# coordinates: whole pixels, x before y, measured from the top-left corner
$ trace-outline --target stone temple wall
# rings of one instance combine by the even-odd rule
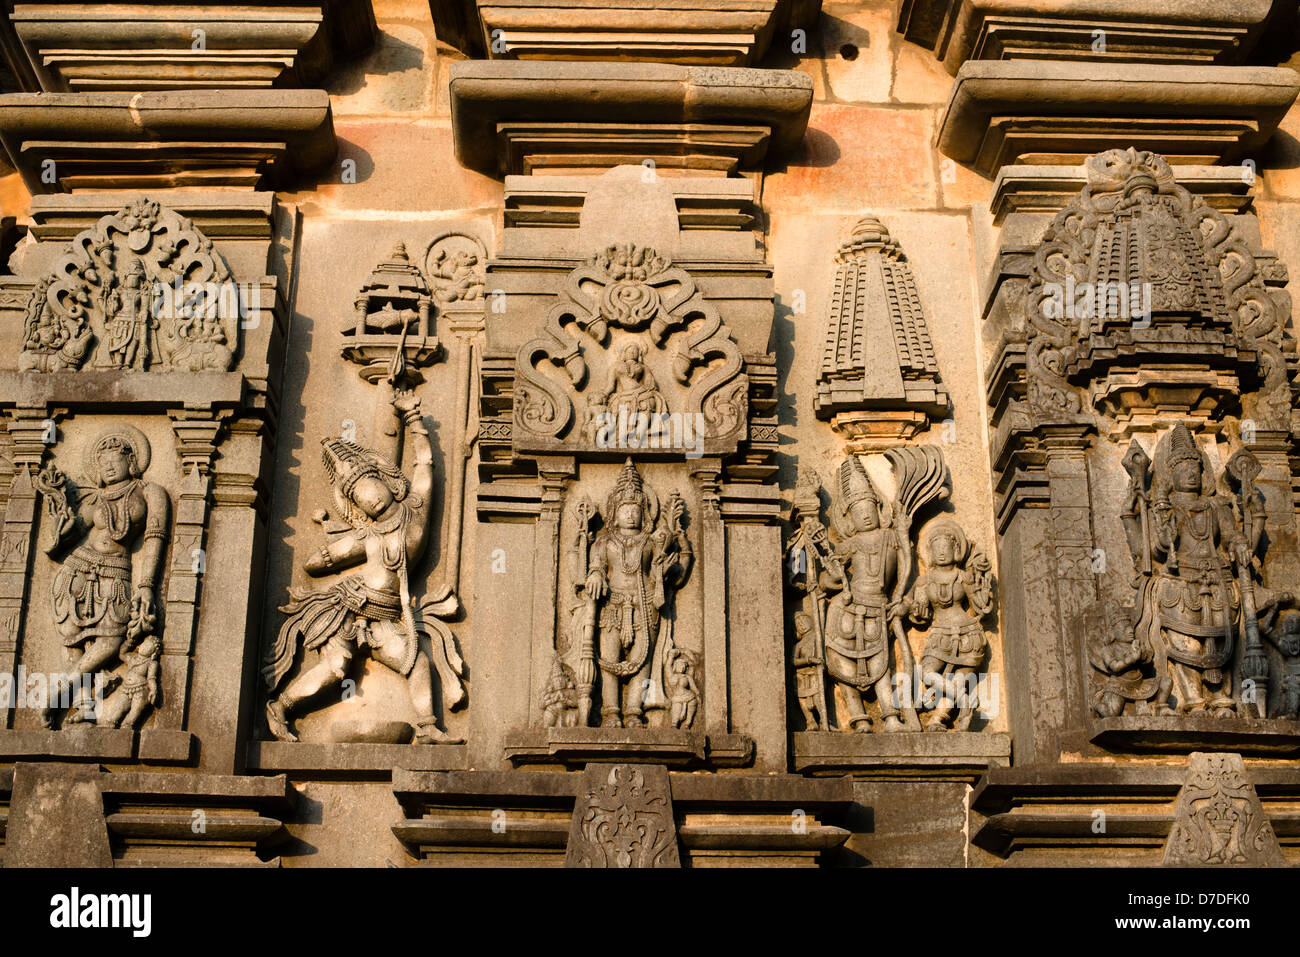
[[[1287,266],[1300,266],[1300,85],[1295,2],[1130,4],[1069,0],[1010,8],[982,0],[606,0],[340,0],[296,6],[261,0],[243,6],[13,2],[0,23],[0,852],[4,865],[601,866],[1276,864],[1300,861],[1300,422]]]

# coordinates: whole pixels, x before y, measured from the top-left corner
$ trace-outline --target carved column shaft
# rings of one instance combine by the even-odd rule
[[[575,477],[576,469],[573,459],[561,457],[543,457],[538,460],[539,479],[542,489],[542,500],[534,535],[532,599],[531,655],[532,667],[529,702],[530,723],[539,725],[541,718],[540,703],[545,690],[548,664],[554,656],[557,630],[558,594],[560,550],[560,523],[566,501],[568,484]]]
[[[721,734],[730,731],[729,713],[728,662],[727,530],[722,520],[719,501],[721,466],[716,460],[704,460],[693,467],[692,473],[700,503],[701,554],[697,572],[702,578],[704,654],[705,661],[703,691],[704,728],[706,732]]]
[[[33,474],[42,467],[47,451],[56,437],[54,420],[46,406],[15,408],[8,423],[15,474],[9,491],[0,546],[0,673],[14,675],[24,630],[26,604],[31,576],[31,556],[36,528],[37,493],[33,485]],[[9,698],[0,700],[3,716],[0,727],[12,727],[13,716]],[[14,693],[19,696],[24,690],[15,686]]]
[[[212,488],[211,465],[222,420],[210,410],[177,410],[170,414],[184,476],[176,497],[172,560],[167,589],[166,616],[160,665],[162,701],[157,720],[159,728],[180,730],[184,727],[189,695],[191,657],[198,626],[198,607],[202,581],[207,569],[206,539]]]

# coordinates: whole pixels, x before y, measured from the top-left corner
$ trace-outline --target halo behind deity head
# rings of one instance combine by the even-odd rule
[[[109,448],[120,448],[127,452],[130,462],[130,474],[132,478],[140,478],[147,471],[151,458],[151,448],[147,438],[138,428],[125,424],[118,424],[100,433],[87,449],[84,458],[85,475],[92,477],[96,485],[102,487],[103,483],[99,467],[99,453]]]

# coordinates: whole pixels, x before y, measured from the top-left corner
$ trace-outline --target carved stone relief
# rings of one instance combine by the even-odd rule
[[[93,722],[102,727],[138,727],[153,707],[160,705],[159,658],[162,650],[157,602],[162,586],[163,562],[171,529],[169,493],[160,485],[145,479],[152,453],[148,439],[135,427],[121,423],[106,430],[92,442],[83,466],[87,484],[79,494],[59,468],[49,465],[36,476],[35,485],[43,496],[52,531],[47,551],[61,562],[51,593],[53,622],[72,660],[71,675],[102,677],[118,685],[99,703],[79,684],[66,710],[58,705],[67,698],[73,680],[60,676],[58,688],[50,688],[50,704],[41,715],[43,726],[52,728],[58,711],[64,711],[61,727]],[[112,673],[120,663],[122,674]]]
[[[673,641],[674,593],[690,574],[694,552],[684,529],[685,503],[674,490],[663,504],[629,458],[601,510],[587,497],[580,498],[574,509],[578,530],[572,547],[574,604],[559,611],[569,614],[568,627],[562,631],[542,705],[546,727],[585,727],[596,722],[594,709],[598,704],[600,726],[634,728],[652,724],[691,729],[698,711],[699,695],[694,657]]]
[[[1092,405],[1122,428],[1149,426],[1153,416],[1177,416],[1200,423],[1232,411],[1258,420],[1260,430],[1287,426],[1292,398],[1291,373],[1287,363],[1289,298],[1271,286],[1286,277],[1279,264],[1259,262],[1235,222],[1178,183],[1169,164],[1157,154],[1130,149],[1106,151],[1087,160],[1088,184],[1075,202],[1059,213],[1034,252],[1025,305],[1029,404],[1041,416],[1078,413],[1082,405],[1075,387],[1084,387]],[[1238,408],[1237,395],[1252,395]]]
[[[707,453],[732,452],[748,434],[748,380],[741,355],[715,308],[702,296],[690,274],[649,248],[626,244],[609,247],[569,274],[561,298],[548,314],[545,334],[522,345],[517,355],[514,412],[514,448],[526,451],[572,451],[638,448],[676,448],[700,438]],[[676,413],[692,434],[675,440],[662,434],[665,413]],[[663,390],[671,381],[680,394],[671,402]]]
[[[681,865],[667,769],[661,765],[589,764],[584,774],[583,786],[576,801],[565,860],[566,867],[605,868],[675,868]]]
[[[434,298],[440,305],[481,301],[484,297],[484,265],[487,255],[481,241],[465,233],[453,232],[439,237],[432,242],[426,251],[424,259],[424,270],[432,286]]]
[[[1229,462],[1222,478],[1234,480],[1236,496],[1219,491],[1219,481],[1186,425],[1179,423],[1156,446],[1154,466],[1135,438],[1124,462],[1131,478],[1123,521],[1137,578],[1135,650],[1152,656],[1157,681],[1141,683],[1157,712],[1177,714],[1206,711],[1220,717],[1232,717],[1244,702],[1253,716],[1267,716],[1268,662],[1259,638],[1258,607],[1272,605],[1255,581],[1264,533],[1264,500],[1253,484],[1260,467],[1251,452],[1241,448]],[[1246,703],[1232,685],[1236,661],[1254,693]],[[1119,703],[1111,695],[1107,710]]]
[[[949,396],[939,377],[936,357],[910,264],[881,221],[869,215],[855,225],[851,237],[837,250],[835,278],[828,313],[825,343],[814,407],[819,418],[830,420],[833,428],[848,440],[850,452],[910,438],[925,428],[930,419],[947,415]]]
[[[1240,754],[1193,752],[1190,756],[1187,777],[1178,797],[1175,820],[1164,849],[1163,864],[1167,866],[1285,866],[1278,840],[1247,774]]]
[[[192,222],[156,202],[141,198],[77,235],[48,276],[38,280],[28,304],[19,369],[30,371],[149,369],[193,371],[230,369],[238,350],[241,312],[249,307],[222,256]]]
[[[434,478],[430,437],[422,423],[419,398],[411,391],[390,388],[391,414],[404,424],[415,456],[414,473],[409,479],[395,460],[337,437],[323,440],[323,459],[333,498],[334,516],[320,519],[328,541],[304,566],[308,574],[321,577],[358,564],[361,570],[321,590],[291,592],[291,601],[280,609],[287,617],[266,653],[262,673],[270,696],[266,711],[269,728],[280,740],[297,741],[289,722],[293,711],[343,680],[353,658],[366,646],[372,658],[405,678],[416,715],[414,734],[417,743],[458,743],[439,728],[434,712],[433,672],[439,677],[444,705],[450,709],[464,701],[463,665],[450,629],[439,619],[452,616],[459,607],[458,599],[445,588],[413,603],[411,570],[423,554],[429,531]],[[398,744],[410,739],[410,726],[361,730],[368,739],[390,735]],[[421,636],[430,641],[432,660],[422,647]],[[352,729],[335,728],[336,737],[346,737]]]
[[[846,712],[837,725],[860,733],[874,730],[868,699],[873,695],[881,732],[922,731],[918,710],[927,711],[925,731],[968,730],[973,714],[975,685],[988,648],[982,620],[993,610],[993,583],[990,560],[971,545],[959,524],[947,517],[930,522],[921,537],[923,570],[913,578],[918,563],[913,528],[923,509],[947,496],[948,471],[940,450],[934,446],[911,446],[886,450],[897,490],[893,500],[883,493],[857,454],[844,458],[838,468],[829,529],[820,519],[820,483],[814,471],[802,469],[796,491],[787,563],[793,587],[804,596],[795,620],[796,639],[792,657],[797,695],[807,730],[834,730],[837,726],[828,709],[825,680],[828,675]],[[928,626],[919,666],[907,634],[907,625]]]

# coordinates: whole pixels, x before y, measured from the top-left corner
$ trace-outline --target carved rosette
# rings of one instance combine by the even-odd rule
[[[25,371],[53,372],[80,368],[193,371],[230,369],[238,350],[240,312],[247,307],[223,257],[191,221],[156,202],[141,198],[76,235],[49,275],[37,282],[29,301],[19,368]]]
[[[1177,415],[1205,420],[1219,417],[1239,393],[1248,394],[1240,415],[1254,419],[1260,429],[1288,429],[1293,375],[1287,364],[1289,300],[1284,292],[1269,287],[1285,281],[1277,265],[1261,261],[1231,219],[1177,183],[1170,165],[1157,154],[1132,149],[1106,151],[1087,160],[1088,184],[1075,202],[1059,213],[1034,252],[1025,304],[1029,404],[1036,418],[1052,422],[1081,412],[1083,387],[1095,408],[1121,424],[1154,416]]]
[[[668,408],[668,412],[702,415],[704,446],[708,453],[730,453],[748,436],[748,382],[741,353],[715,308],[699,292],[690,274],[648,248],[618,244],[598,253],[568,276],[558,301],[548,315],[544,334],[524,344],[517,354],[514,409],[516,451],[592,451],[600,445],[584,428],[599,400],[591,384],[590,358],[596,351],[617,358],[631,341],[647,347],[645,366],[688,390],[684,408]],[[542,372],[543,363],[564,369],[562,377]]]

